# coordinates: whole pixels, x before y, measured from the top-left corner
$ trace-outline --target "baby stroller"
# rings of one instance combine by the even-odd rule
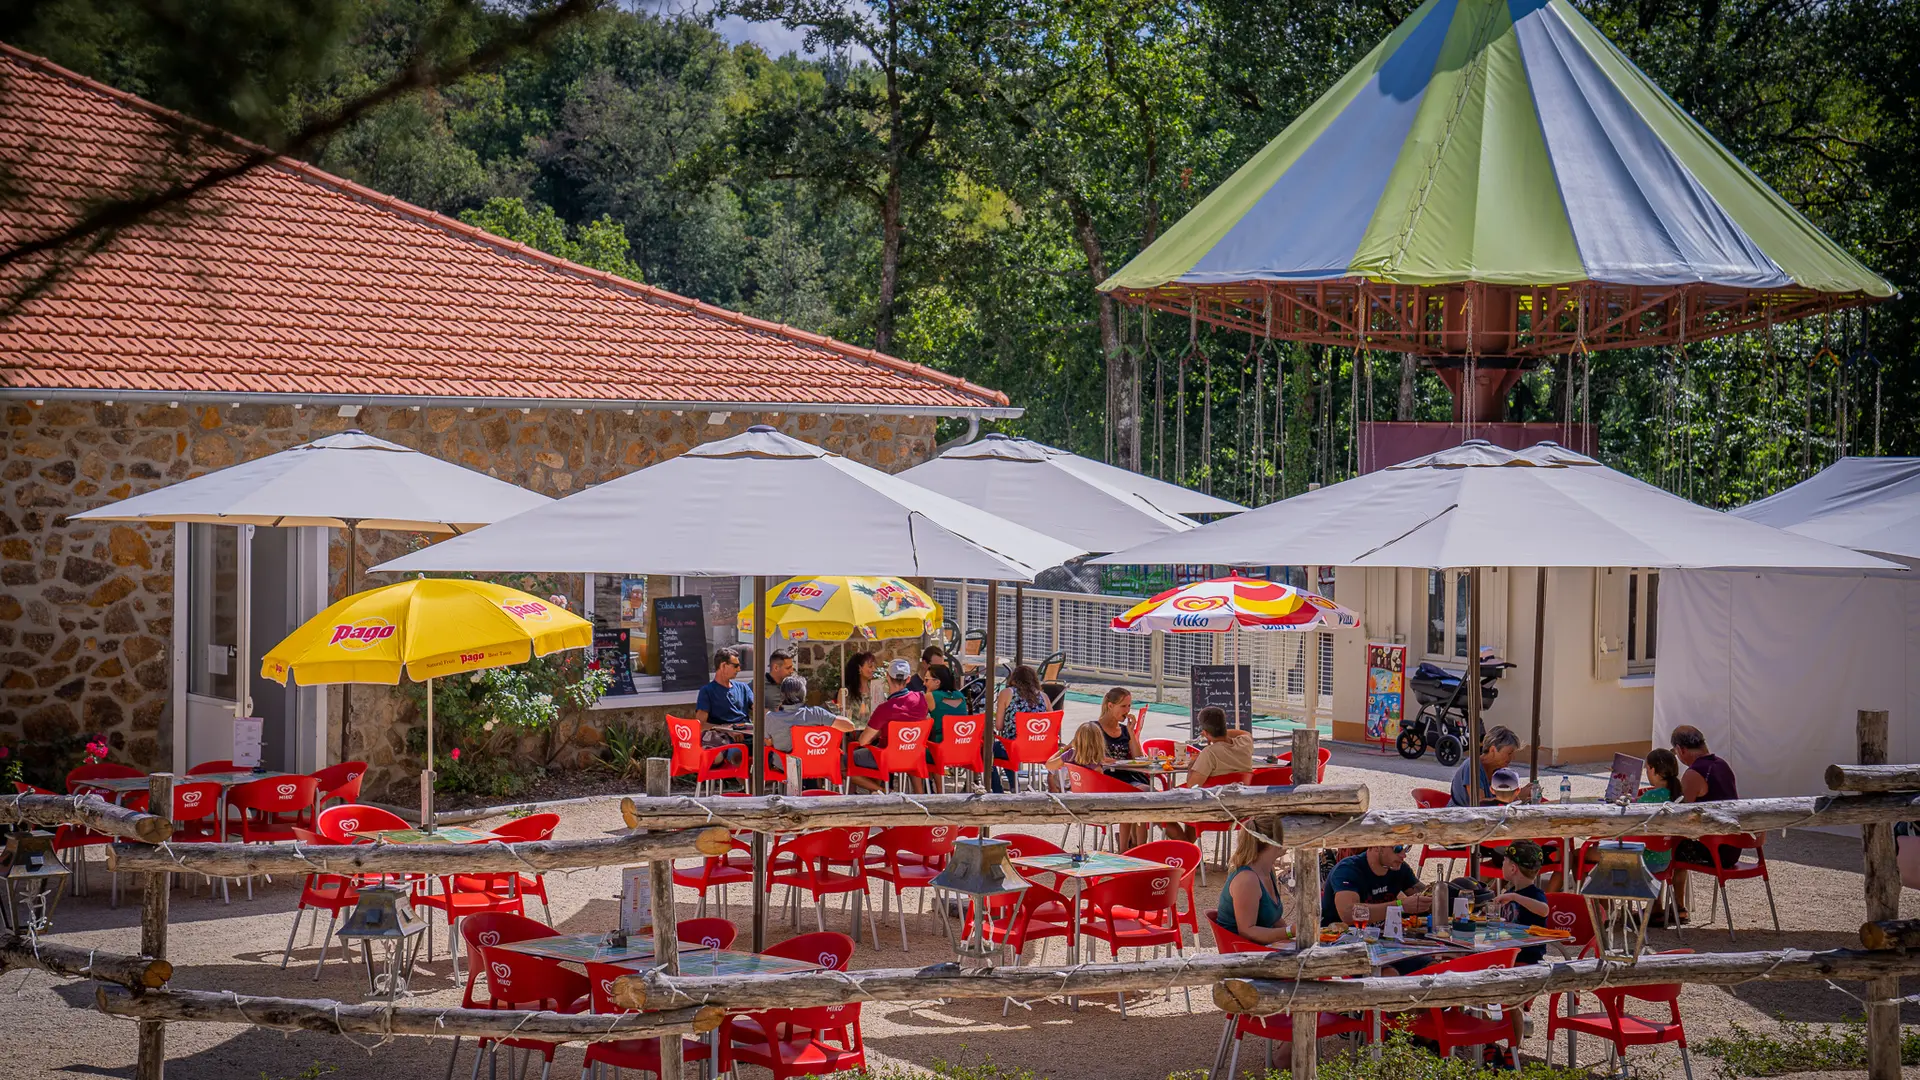
[[[1465,674],[1422,662],[1407,680],[1420,706],[1414,717],[1402,719],[1395,747],[1403,758],[1416,761],[1431,747],[1438,762],[1449,769],[1459,763],[1468,739],[1468,705]],[[1504,661],[1483,661],[1481,665],[1481,701],[1483,709],[1497,699],[1498,692],[1493,682],[1515,665]]]

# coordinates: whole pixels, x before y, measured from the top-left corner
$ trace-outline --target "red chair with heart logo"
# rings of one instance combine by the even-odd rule
[[[323,909],[329,916],[329,928],[320,941],[320,955],[316,963],[313,979],[318,982],[340,912],[353,907],[357,903],[358,893],[351,878],[342,875],[314,873],[305,875],[296,913],[283,954],[281,968],[286,969],[299,927],[306,912],[313,911],[313,917],[309,930],[309,948],[317,931],[318,915]],[[302,847],[327,847],[346,846],[304,828],[293,827],[295,841]],[[344,959],[351,964],[350,950],[343,949]]]
[[[1044,712],[1015,712],[1015,737],[995,736],[1006,755],[1006,768],[1018,774],[1024,770],[1029,775],[1028,786],[1032,790],[1039,772],[1044,771],[1046,762],[1059,750],[1060,734],[1064,719],[1064,711]]]
[[[860,1021],[861,1006],[857,1003],[848,1005],[767,1010],[729,1017],[721,1029],[719,1071],[730,1072],[737,1061],[769,1069],[777,1080],[793,1076],[830,1074],[865,1069],[864,1044]],[[807,961],[835,971],[846,971],[856,945],[848,935],[823,932],[801,935],[766,949],[764,955]]]
[[[749,762],[745,754],[745,744],[710,747],[703,746],[700,725],[696,720],[668,715],[666,719],[672,748],[670,770],[672,776],[690,775],[694,777],[697,795],[704,786],[711,793],[727,780],[738,781],[743,787],[749,780]]]
[[[474,955],[486,973],[490,994],[496,1007],[551,1011],[569,1014],[585,1013],[590,1006],[588,981],[584,976],[564,968],[558,961],[482,944]],[[496,1039],[482,1037],[479,1042],[480,1052],[496,1054],[501,1047],[538,1052],[543,1059],[542,1080],[547,1080],[559,1042],[523,1037]]]
[[[367,766],[365,761],[348,761],[321,769],[313,774],[318,782],[318,801],[322,807],[335,800],[345,803],[356,803],[361,796],[361,786]]]
[[[182,783],[173,789],[173,818],[175,829],[168,842],[175,844],[186,843],[216,843],[225,841],[224,824],[219,816],[221,787],[218,783],[201,781]],[[222,879],[223,894],[228,881]]]
[[[767,751],[768,781],[773,784],[786,776],[788,758],[800,762],[800,779],[824,781],[844,789],[847,783],[845,766],[844,733],[834,728],[823,726],[797,726],[790,730],[792,753],[786,753],[770,746]]]
[[[1237,1065],[1242,1039],[1248,1035],[1269,1040],[1269,1069],[1272,1064],[1272,1044],[1290,1044],[1293,1036],[1292,1014],[1280,1013],[1269,1016],[1239,1014],[1229,1015],[1211,1075],[1231,1077],[1238,1074]],[[1329,1012],[1317,1013],[1317,1037],[1322,1039],[1351,1034],[1365,1036],[1371,1031],[1371,1013],[1350,1016]],[[1221,927],[1214,912],[1208,912],[1206,917],[1218,951],[1222,954],[1267,952],[1268,947]],[[1231,1043],[1231,1056],[1227,1057],[1229,1039]]]
[[[1692,1076],[1684,1026],[1678,1003],[1683,984],[1672,983],[1617,988],[1602,987],[1593,991],[1603,1007],[1601,1012],[1574,1013],[1578,1000],[1570,1002],[1567,1016],[1558,1015],[1555,1009],[1561,994],[1554,994],[1549,998],[1547,1039],[1549,1046],[1556,1032],[1567,1031],[1569,1059],[1573,1059],[1578,1034],[1592,1035],[1610,1041],[1609,1070],[1617,1058],[1623,1065],[1627,1047],[1677,1043],[1686,1075]],[[1628,1000],[1669,1005],[1668,1020],[1657,1020],[1626,1011]],[[1656,955],[1692,954],[1693,949],[1681,948]]]
[[[887,725],[886,745],[871,747],[876,765],[869,767],[860,765],[857,760],[850,760],[847,771],[849,776],[877,781],[884,787],[891,784],[895,776],[912,777],[925,781],[932,775],[927,752],[929,733],[932,725],[930,720],[898,721]]]
[[[679,921],[676,926],[676,937],[679,942],[717,950],[727,950],[736,938],[739,929],[729,920],[724,918],[696,918]]]
[[[1465,862],[1471,858],[1471,849],[1466,847],[1451,848],[1433,845],[1422,845],[1418,868],[1423,875],[1426,863],[1430,860],[1438,860],[1445,864],[1445,875],[1450,878],[1452,874],[1452,866],[1455,861]],[[1413,788],[1411,794],[1417,809],[1438,809],[1452,805],[1450,792],[1438,789]]]
[[[560,819],[560,814],[549,812],[514,818],[489,830],[506,842],[527,842],[551,839]],[[511,884],[511,888],[496,891],[510,892],[523,898],[534,897],[539,899],[543,907],[543,916],[550,926],[552,921],[544,873],[520,873]]]
[[[1169,946],[1176,955],[1184,955],[1179,920],[1180,871],[1169,866],[1163,870],[1120,874],[1096,881],[1081,894],[1082,914],[1078,927],[1080,935],[1106,942],[1116,963],[1120,948],[1156,949]],[[1122,1017],[1126,1017],[1125,992],[1118,994]],[[1190,990],[1187,1005],[1191,1012]]]
[[[965,772],[984,779],[983,746],[987,726],[985,713],[969,714],[950,714],[940,718],[941,738],[932,745],[933,765],[939,774],[939,781],[943,790],[948,773],[956,774],[955,779],[963,784],[966,780]]]
[[[185,774],[190,776],[232,772],[239,771],[231,759],[215,759],[202,762],[190,767]]]
[[[412,829],[408,822],[389,811],[369,805],[350,803],[326,808],[320,812],[318,832],[338,844],[367,843],[372,842],[355,834],[364,832],[380,832]]]
[[[708,891],[718,889],[718,905],[723,917],[726,913],[726,886],[744,883],[750,886],[753,880],[752,850],[748,842],[739,835],[730,837],[730,849],[726,855],[704,856],[697,868],[674,868],[673,880],[676,885],[697,890],[699,894],[698,913],[704,914],[708,907]]]
[[[461,931],[469,956],[478,956],[480,948],[521,941],[556,936],[557,931],[534,920],[505,912],[483,912],[474,914],[462,922]],[[496,1001],[492,996],[490,983],[484,989],[480,987],[481,965],[469,964],[460,1007],[468,1009],[508,1008],[512,1002]],[[447,1075],[451,1079],[457,1058],[461,1037],[456,1035]],[[476,1060],[475,1073],[479,1070]]]
[[[817,927],[824,933],[824,897],[829,894],[850,896],[855,933],[869,883],[864,855],[873,830],[863,827],[825,829],[804,833],[777,843],[769,854],[765,888],[768,893],[778,884],[790,888],[791,925],[798,926],[800,892],[810,893],[815,902]],[[877,949],[877,935],[871,909],[866,910],[868,927]]]
[[[266,777],[231,788],[227,796],[227,807],[239,811],[238,829],[242,843],[276,843],[295,839],[295,828],[308,828],[318,781],[310,775]],[[247,879],[248,897],[252,897],[252,879],[250,875]]]
[[[899,923],[903,953],[908,949],[903,889],[922,889],[922,898],[945,866],[960,832],[955,826],[937,825],[933,826],[898,826],[879,831],[870,838],[866,866],[868,876],[886,883],[892,887],[882,891],[882,920],[886,919],[890,902],[899,908]]]
[[[1495,1016],[1473,1013],[1457,1008],[1425,1008],[1394,1015],[1389,1024],[1406,1031],[1414,1037],[1435,1043],[1441,1056],[1448,1056],[1455,1047],[1485,1045],[1506,1041],[1509,1054],[1518,1054],[1518,1014]],[[1420,977],[1452,972],[1472,972],[1511,968],[1518,955],[1519,949],[1504,949],[1439,961],[1421,969]]]
[[[616,1069],[631,1069],[659,1074],[660,1070],[660,1050],[664,1040],[655,1037],[589,1042],[583,1060],[583,1078],[598,1064],[608,1065]],[[622,976],[634,974],[633,968],[587,961],[585,966],[591,1010],[594,1014],[611,1015],[646,1011],[623,1008],[613,1000],[613,982]],[[676,1040],[680,1043],[683,1062],[704,1062],[711,1054],[709,1047],[698,1039],[680,1037]]]
[[[1189,928],[1194,936],[1194,941],[1198,943],[1198,919],[1194,891],[1194,881],[1203,857],[1198,845],[1190,842],[1172,839],[1164,839],[1137,845],[1123,853],[1129,856],[1173,867],[1181,872],[1181,888],[1185,895],[1186,910],[1178,914],[1178,923]],[[1135,915],[1131,912],[1116,912],[1117,915]]]

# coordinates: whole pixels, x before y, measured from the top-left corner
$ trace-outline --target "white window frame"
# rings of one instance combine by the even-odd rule
[[[1658,612],[1658,581],[1661,573],[1658,569],[1634,568],[1629,571],[1625,630],[1626,672],[1630,675],[1650,674],[1655,671],[1657,662]]]

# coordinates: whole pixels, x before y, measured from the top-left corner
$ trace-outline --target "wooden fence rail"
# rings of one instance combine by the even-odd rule
[[[78,825],[109,836],[153,844],[161,843],[171,836],[174,827],[167,818],[133,810],[106,801],[96,795],[65,795],[15,794],[0,796],[0,825],[24,824],[38,826]]]
[[[32,969],[72,978],[83,978],[112,983],[134,989],[152,989],[164,986],[172,977],[172,966],[163,959],[103,952],[76,947],[48,940],[32,943],[20,936],[0,941],[0,972],[22,969]]]
[[[119,843],[109,849],[109,867],[115,871],[182,872],[228,877],[283,873],[375,874],[408,872],[438,875],[499,873],[515,871],[538,872],[588,867],[624,865],[657,857],[720,855],[729,851],[730,841],[725,828],[713,827],[614,837],[458,845],[285,845],[217,843],[168,845],[164,847]]]

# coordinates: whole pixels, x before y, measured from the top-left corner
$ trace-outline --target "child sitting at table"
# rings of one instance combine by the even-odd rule
[[[1501,920],[1525,926],[1547,926],[1550,908],[1545,893],[1538,884],[1539,873],[1544,862],[1544,853],[1536,842],[1524,839],[1515,841],[1503,850],[1502,876],[1507,886],[1506,890],[1495,895],[1492,902],[1499,907]],[[1536,964],[1543,959],[1547,947],[1543,944],[1520,949],[1516,962],[1522,964]]]

